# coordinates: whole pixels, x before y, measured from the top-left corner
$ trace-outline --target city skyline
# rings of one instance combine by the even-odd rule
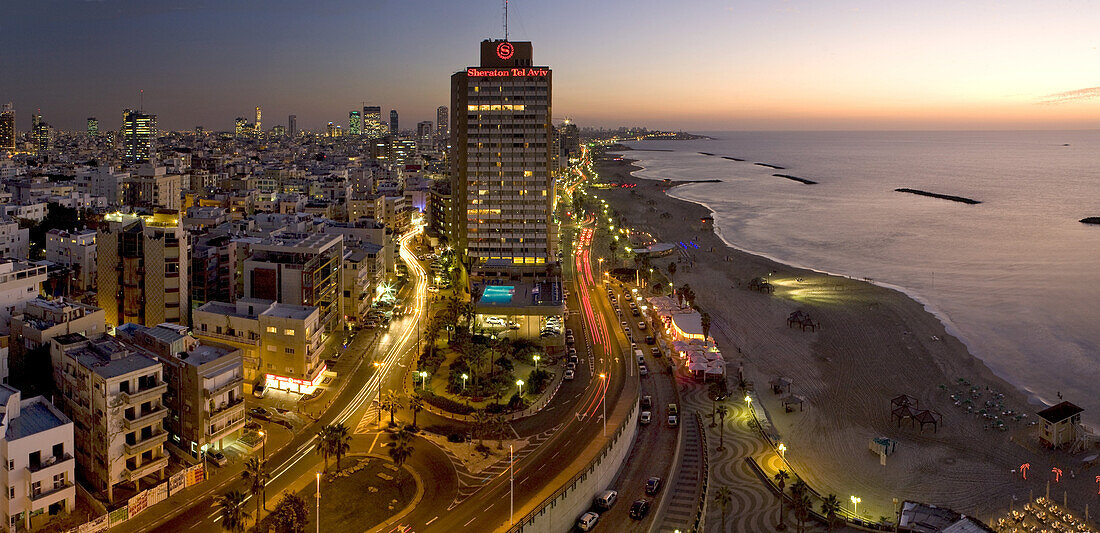
[[[1017,2],[958,5],[942,2],[910,7],[838,1],[827,5],[793,2],[763,5],[699,2],[683,8],[617,3],[591,7],[572,2],[548,4],[511,2],[510,39],[539,42],[545,63],[557,65],[559,94],[554,116],[593,126],[643,125],[656,128],[701,130],[780,129],[1050,129],[1100,127],[1097,80],[1085,66],[1100,59],[1087,23],[1100,15],[1094,6],[1053,10]],[[261,105],[282,125],[289,114],[298,115],[300,127],[320,132],[329,120],[345,126],[349,112],[367,104],[400,111],[409,124],[434,119],[434,110],[447,100],[448,89],[436,73],[463,67],[472,49],[466,44],[503,36],[499,2],[462,3],[427,2],[415,7],[335,1],[306,5],[288,2],[222,4],[204,1],[54,1],[17,3],[6,12],[10,28],[0,39],[6,48],[22,51],[0,60],[9,82],[0,100],[15,102],[18,129],[26,131],[37,109],[52,126],[78,132],[87,116],[99,116],[105,131],[118,129],[123,109],[140,107],[139,91],[144,90],[144,106],[166,130],[204,128],[230,132],[234,119]]]

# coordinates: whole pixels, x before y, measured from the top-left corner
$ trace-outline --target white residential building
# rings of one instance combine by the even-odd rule
[[[75,424],[74,434],[77,463],[84,481],[92,491],[105,491],[108,500],[113,501],[114,487],[121,483],[131,482],[135,491],[140,491],[142,477],[154,478],[149,485],[164,479],[168,460],[164,445],[168,435],[163,420],[170,414],[164,403],[164,395],[168,387],[163,378],[162,365],[152,353],[108,335],[92,339],[76,333],[55,337],[49,342],[55,387],[58,391],[56,404]]]
[[[29,228],[21,228],[17,220],[9,218],[0,218],[0,257],[20,258],[25,259],[29,257]]]
[[[10,328],[10,321],[12,316],[21,312],[28,302],[38,297],[41,291],[41,285],[47,278],[47,267],[21,260],[5,259],[0,259],[0,334],[6,334]]]
[[[45,256],[47,261],[71,268],[70,286],[82,292],[94,290],[96,282],[97,261],[96,249],[96,230],[86,229],[69,231],[53,229],[47,233],[46,252]]]
[[[19,391],[7,385],[0,385],[0,435],[0,460],[7,467],[0,469],[0,480],[6,493],[2,501],[3,519],[10,531],[37,529],[56,517],[65,515],[75,509],[75,492],[74,427],[71,420],[41,396],[23,400]]]

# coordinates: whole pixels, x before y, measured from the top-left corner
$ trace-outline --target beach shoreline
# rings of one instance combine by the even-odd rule
[[[646,230],[663,242],[690,242],[699,248],[680,253],[675,285],[691,284],[698,297],[697,304],[715,318],[712,333],[725,354],[732,376],[742,363],[787,447],[790,466],[821,493],[862,494],[866,510],[876,516],[889,516],[891,498],[912,499],[949,507],[986,519],[1015,497],[1022,501],[1041,486],[1014,477],[1011,470],[1024,462],[1061,465],[1073,459],[1036,449],[1033,395],[998,376],[953,333],[949,320],[943,320],[930,305],[894,286],[802,268],[733,247],[714,228],[711,208],[677,197],[669,190],[689,182],[657,181],[632,175],[641,168],[624,156],[620,162],[601,157],[596,169],[606,180],[638,186],[600,192],[628,226]],[[1006,422],[1006,430],[986,429],[990,423],[956,406],[950,394],[977,388],[981,402],[1001,394],[997,409],[1029,414],[1027,419]],[[918,399],[920,408],[942,413],[943,423],[935,432],[892,423],[890,399],[903,393]],[[777,376],[792,377],[794,393],[807,397],[806,414],[786,414],[766,383]],[[879,467],[879,457],[867,451],[867,439],[882,436],[898,440],[902,452],[892,457],[890,468]],[[785,325],[786,314],[796,309],[807,310],[823,328],[817,332],[803,332]],[[751,277],[772,278],[777,290],[771,295],[744,289]],[[672,258],[652,261],[664,273]]]

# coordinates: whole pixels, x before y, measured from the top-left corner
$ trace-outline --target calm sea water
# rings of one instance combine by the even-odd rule
[[[675,196],[712,208],[720,236],[731,246],[792,264],[896,286],[924,303],[996,373],[1044,402],[1056,402],[1058,393],[1087,409],[1084,417],[1095,426],[1100,417],[1100,227],[1077,222],[1087,216],[1100,216],[1100,131],[1037,132],[708,132],[715,140],[634,142],[633,148],[673,150],[629,152],[646,169],[636,174],[651,179],[720,179],[721,183],[688,185],[672,190]],[[977,199],[983,203],[971,205],[895,192],[901,186]],[[817,181],[817,185],[803,185],[771,174],[785,173]],[[757,161],[785,167],[782,171],[756,165]],[[729,161],[718,156],[742,157],[746,162]]]

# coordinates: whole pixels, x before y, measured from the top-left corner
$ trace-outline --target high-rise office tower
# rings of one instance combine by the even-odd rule
[[[289,115],[288,120],[287,134],[292,138],[295,138],[297,135],[297,130],[296,115]]]
[[[398,111],[395,109],[390,111],[390,124],[389,122],[390,129],[390,133],[394,135],[398,135],[400,131],[399,124]]]
[[[94,117],[88,117],[87,120],[87,135],[91,137],[97,137],[99,132],[99,126],[98,119]]]
[[[417,124],[417,135],[418,141],[423,142],[430,141],[433,131],[433,125],[431,121],[422,121]]]
[[[12,103],[8,103],[0,107],[0,150],[7,150],[14,151],[16,144],[15,113]]]
[[[548,264],[555,261],[552,223],[553,185],[551,170],[551,68],[532,66],[532,43],[485,39],[481,44],[481,66],[468,68],[451,76],[451,109],[456,113],[451,133],[452,159],[453,241],[458,250],[464,250],[476,271],[486,274],[518,272],[533,275],[546,271]]]
[[[152,114],[126,109],[123,114],[122,136],[123,140],[123,161],[129,164],[135,164],[149,162],[153,156],[154,144],[157,133],[156,116]]]
[[[36,114],[32,116],[32,128],[31,135],[34,146],[35,153],[40,155],[45,153],[52,148],[52,132],[49,124],[43,121],[41,114]]]
[[[354,135],[359,135],[362,133],[361,124],[361,116],[359,111],[351,111],[349,114],[349,134]]]
[[[380,106],[364,106],[362,117],[362,129],[364,134],[373,139],[385,136],[386,132],[385,127],[381,121],[381,110]]]
[[[247,120],[242,117],[237,117],[235,120],[235,126],[234,133],[236,137],[240,137],[244,136],[247,131],[248,125]]]
[[[449,115],[447,106],[439,106],[437,109],[436,134],[440,136],[445,136],[449,134]]]
[[[255,109],[255,114],[254,133],[259,136],[262,132],[261,111],[261,106],[257,106]]]

